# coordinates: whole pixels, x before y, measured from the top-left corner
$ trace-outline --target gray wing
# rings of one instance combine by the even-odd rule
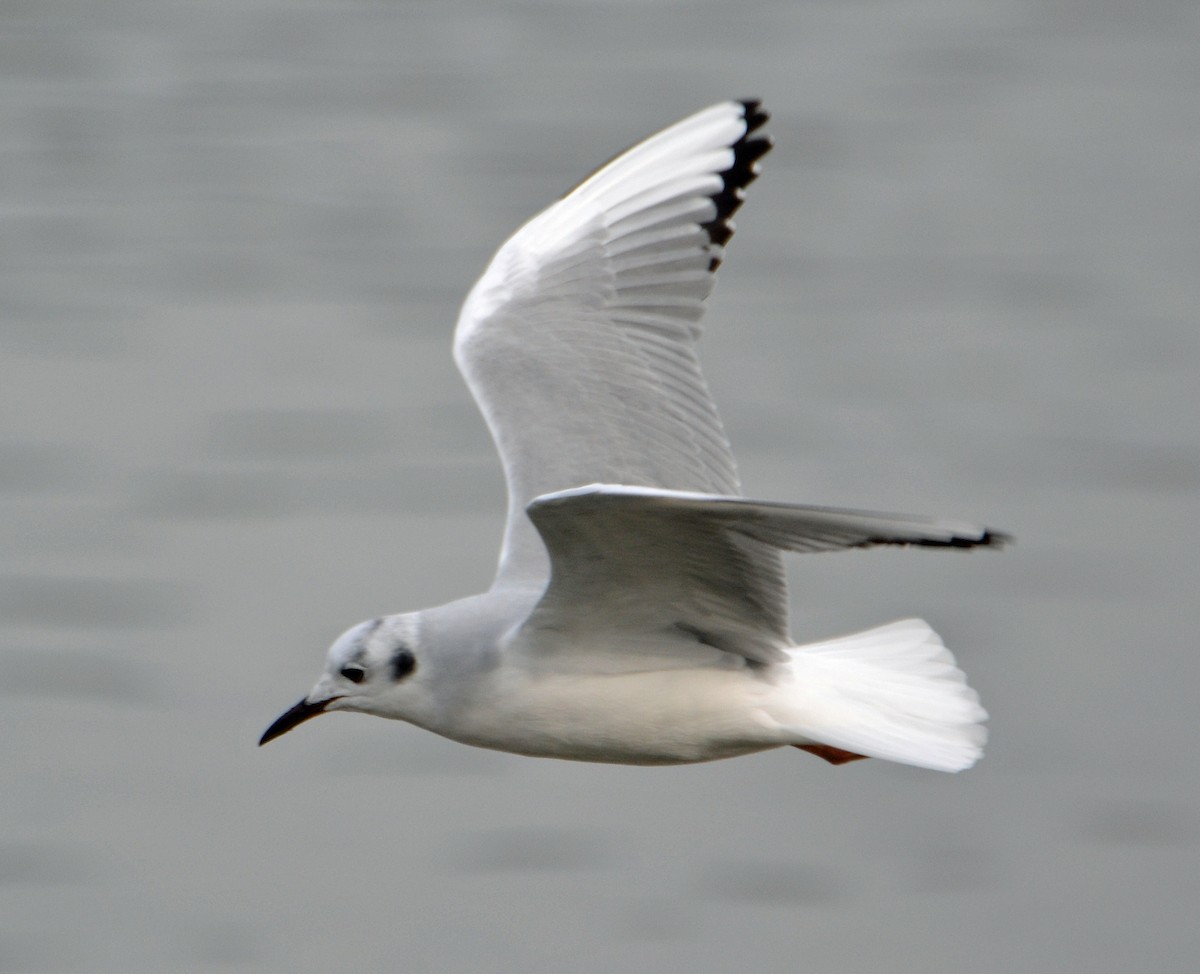
[[[740,493],[734,458],[701,373],[695,349],[703,307],[734,226],[730,219],[770,142],[757,131],[767,118],[756,102],[727,102],[704,109],[624,152],[522,228],[502,246],[465,301],[455,333],[455,357],[498,446],[508,486],[508,516],[496,585],[544,583],[548,569],[546,552],[526,514],[526,506],[541,494],[601,481],[726,494]]]
[[[969,524],[909,516],[748,500],[743,498],[597,484],[535,498],[527,510],[551,555],[551,582],[524,629],[576,630],[622,633],[626,640],[638,633],[682,632],[699,642],[761,663],[782,659],[782,647],[788,645],[786,586],[777,551],[814,552],[883,545],[910,545],[961,548],[1003,545],[1008,536]]]

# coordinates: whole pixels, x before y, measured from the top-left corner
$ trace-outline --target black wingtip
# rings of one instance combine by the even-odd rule
[[[927,547],[964,549],[986,548],[1001,549],[1015,540],[1013,536],[1003,532],[985,529],[977,536],[955,535],[944,538],[898,538],[894,536],[880,536],[867,538],[854,547],[895,546]]]
[[[734,159],[730,167],[719,174],[722,179],[722,189],[711,198],[716,206],[715,218],[702,225],[712,244],[723,248],[732,237],[734,232],[732,217],[744,202],[743,190],[759,176],[757,162],[772,148],[773,142],[764,134],[755,135],[770,117],[756,98],[740,101],[747,129],[733,145]],[[720,264],[720,258],[715,256],[709,270],[715,270]]]
[[[763,126],[770,117],[769,113],[762,109],[760,99],[744,99],[739,102],[743,107],[747,125],[747,134],[755,131]]]

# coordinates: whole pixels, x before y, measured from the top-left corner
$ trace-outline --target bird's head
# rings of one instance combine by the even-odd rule
[[[422,695],[418,649],[419,621],[417,613],[373,619],[355,626],[340,636],[329,649],[324,672],[310,693],[272,723],[260,738],[260,746],[282,735],[307,720],[323,713],[340,710],[362,712],[399,719],[410,719],[421,710]]]

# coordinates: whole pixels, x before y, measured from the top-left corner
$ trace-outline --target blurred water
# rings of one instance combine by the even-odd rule
[[[1200,227],[1197,7],[1184,2],[616,3],[145,1],[8,3],[0,15],[0,132],[0,696],[0,970],[792,971],[1190,971],[1195,969],[1200,803],[1194,737],[1199,570],[1190,536],[1200,484],[1197,385]],[[490,444],[448,357],[456,304],[502,237],[617,149],[707,102],[750,94],[765,98],[778,146],[753,190],[707,320],[706,363],[751,492],[759,496],[955,515],[1013,530],[1020,544],[1002,556],[890,552],[795,560],[795,632],[803,639],[920,612],[946,636],[993,712],[993,741],[981,766],[954,779],[872,762],[835,770],[791,752],[657,771],[534,761],[463,748],[400,725],[341,716],[309,725],[265,752],[252,746],[265,723],[313,683],[329,640],[354,620],[467,595],[490,580],[504,497]]]

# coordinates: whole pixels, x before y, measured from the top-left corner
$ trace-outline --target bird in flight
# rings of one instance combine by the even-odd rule
[[[706,761],[791,745],[838,764],[869,756],[948,772],[969,768],[981,755],[986,714],[940,638],[923,620],[908,619],[820,642],[795,646],[789,636],[783,554],[893,545],[957,548],[998,547],[1006,535],[955,521],[747,499],[743,496],[732,452],[701,372],[696,350],[700,317],[734,229],[732,219],[772,142],[762,131],[768,117],[757,101],[729,101],[691,115],[620,154],[518,230],[498,251],[463,303],[454,338],[454,356],[496,442],[508,488],[508,509],[497,573],[489,590],[439,607],[376,618],[350,628],[330,648],[323,674],[309,693],[264,731],[262,745],[323,712],[350,711],[403,720],[465,744],[535,756],[646,766]]]

